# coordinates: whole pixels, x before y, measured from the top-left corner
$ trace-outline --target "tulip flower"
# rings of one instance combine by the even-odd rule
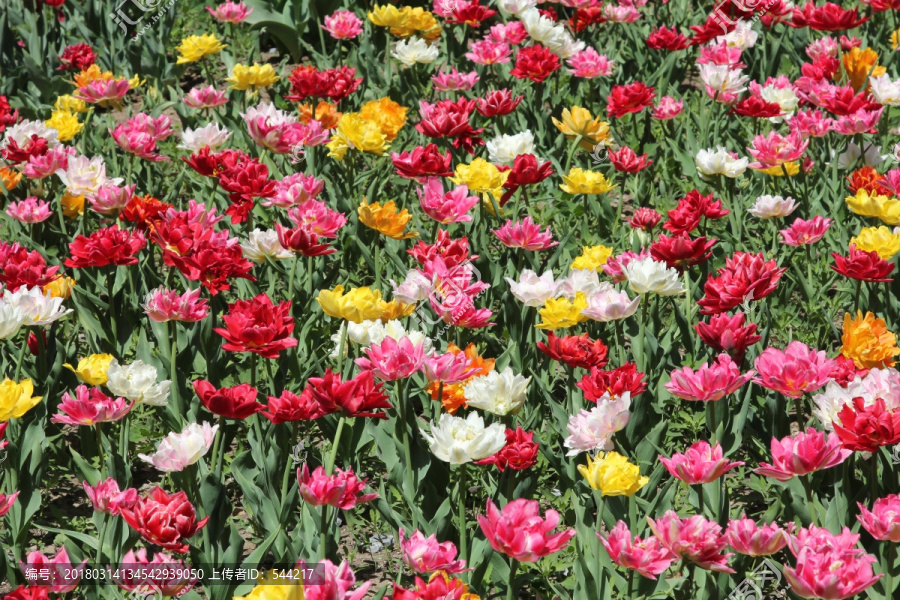
[[[872,510],[870,510],[861,503],[857,503],[861,513],[856,517],[864,529],[876,539],[896,543],[900,542],[900,523],[897,519],[897,515],[900,514],[900,496],[893,494],[875,500]]]
[[[152,455],[138,454],[139,459],[151,464],[162,472],[181,472],[188,466],[195,463],[207,453],[212,446],[219,425],[211,426],[207,423],[200,424],[190,423],[180,433],[172,432],[160,442],[156,452]]]
[[[565,530],[559,533],[551,533],[560,522],[560,515],[554,509],[547,510],[543,519],[540,514],[540,505],[536,500],[519,499],[511,501],[499,510],[489,498],[486,504],[486,514],[478,517],[479,526],[494,550],[520,562],[537,562],[540,557],[558,552],[566,547],[575,533],[574,529]]]
[[[722,554],[727,542],[722,535],[722,529],[716,522],[709,521],[699,514],[683,519],[671,510],[656,520],[647,517],[647,521],[651,529],[663,546],[684,560],[697,564],[700,568],[723,573],[735,573],[728,565],[728,560],[733,554]]]
[[[831,468],[843,462],[853,451],[842,448],[840,438],[834,433],[826,435],[809,427],[805,432],[800,432],[793,436],[789,436],[779,440],[771,438],[772,465],[762,462],[755,472],[761,475],[775,478],[780,481],[787,481],[796,476],[803,476],[816,471]]]
[[[297,470],[300,496],[309,504],[315,506],[327,505],[346,510],[354,508],[357,504],[369,502],[378,497],[378,493],[362,494],[367,480],[359,480],[352,469],[342,470],[337,468],[334,475],[326,475],[324,467],[317,467],[311,474],[308,467],[305,463],[302,468]]]
[[[778,552],[787,545],[790,534],[795,527],[791,522],[785,530],[775,523],[759,525],[754,521],[745,516],[740,519],[733,519],[729,521],[725,534],[728,545],[740,554],[751,556],[769,556]]]
[[[658,538],[654,536],[642,540],[638,535],[632,538],[626,522],[619,520],[605,539],[600,532],[596,534],[614,563],[622,567],[633,570],[645,577],[656,580],[658,575],[666,571],[677,558],[676,554],[663,546]]]
[[[728,471],[745,463],[740,461],[732,462],[723,457],[723,451],[721,445],[717,443],[712,446],[707,442],[701,440],[691,445],[685,453],[675,453],[671,458],[659,457],[659,459],[672,476],[690,485],[704,484],[714,481],[722,476]]]
[[[420,531],[415,530],[407,540],[404,531],[401,527],[399,533],[399,541],[402,553],[403,561],[409,568],[417,573],[425,574],[440,571],[450,574],[463,572],[465,568],[465,560],[455,560],[457,553],[456,546],[450,542],[438,543],[434,534],[426,538]]]
[[[20,563],[23,570],[34,569],[39,573],[39,579],[42,584],[46,582],[45,589],[50,592],[57,594],[65,594],[77,588],[81,580],[84,568],[87,562],[87,557],[80,564],[72,562],[65,547],[61,547],[53,557],[48,559],[45,555],[38,551],[29,552],[26,556],[26,560]]]
[[[188,553],[189,546],[185,541],[192,537],[207,524],[209,516],[197,522],[194,507],[189,501],[185,492],[167,493],[157,485],[148,496],[139,498],[134,506],[121,509],[121,513],[126,522],[148,542],[180,554]]]

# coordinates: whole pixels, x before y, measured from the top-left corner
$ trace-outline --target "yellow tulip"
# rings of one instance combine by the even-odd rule
[[[855,196],[849,196],[844,200],[852,212],[864,216],[878,218],[887,225],[900,225],[900,200],[889,198],[888,196],[877,194],[871,194],[864,188],[860,188]]]
[[[614,252],[613,248],[600,245],[590,247],[584,246],[582,250],[582,254],[574,259],[570,268],[573,269],[596,270],[600,269],[608,260]]]
[[[466,185],[470,192],[482,194],[483,200],[487,200],[488,193],[498,202],[503,194],[503,186],[510,175],[510,171],[501,172],[496,166],[481,158],[475,158],[470,164],[459,163],[456,168],[455,176],[449,179],[457,185]]]
[[[372,290],[368,287],[355,288],[345,294],[343,285],[338,285],[333,290],[321,290],[318,295],[317,300],[326,314],[335,318],[339,318],[358,323],[368,320],[379,320],[384,313],[387,304],[382,298],[380,290]]]
[[[76,283],[76,280],[70,277],[63,276],[58,278],[43,286],[42,291],[47,292],[49,291],[52,297],[59,298],[68,299],[71,295]]]
[[[36,397],[32,396],[34,391],[32,379],[25,379],[17,383],[13,380],[7,378],[0,382],[0,422],[5,422],[12,418],[18,418],[22,416],[41,401],[42,397]]]
[[[294,579],[287,579],[277,576],[274,571],[270,571],[266,575],[259,578],[258,583],[247,596],[234,597],[233,600],[303,600],[305,596],[304,593],[304,586],[300,578]]]
[[[608,192],[618,186],[612,184],[602,173],[581,169],[576,167],[571,169],[568,175],[562,175],[564,183],[560,185],[561,190],[574,195],[579,194],[598,195]]]
[[[63,365],[74,373],[79,380],[90,385],[97,386],[105,384],[108,380],[107,372],[111,362],[115,358],[110,354],[93,354],[79,360],[77,367],[73,368],[68,362]]]
[[[405,209],[398,211],[394,201],[388,201],[383,206],[379,203],[369,204],[364,196],[362,204],[358,208],[359,221],[366,226],[390,238],[400,240],[418,236],[417,232],[404,232],[407,225],[412,218],[411,214]]]
[[[256,63],[251,66],[236,64],[233,69],[231,77],[225,79],[231,84],[231,89],[240,90],[250,90],[255,92],[272,84],[278,81],[279,79],[271,65],[267,63],[262,65]]]
[[[84,124],[80,123],[76,114],[70,112],[56,111],[51,114],[51,118],[45,121],[46,126],[57,130],[58,134],[58,140],[64,142],[72,140],[83,129]]]
[[[88,111],[87,102],[67,94],[58,97],[54,104],[55,111],[78,113],[83,113]]]
[[[61,204],[63,208],[63,213],[66,218],[72,219],[83,214],[85,206],[85,196],[76,196],[66,192],[61,199]]]
[[[602,496],[632,496],[649,482],[649,478],[640,475],[639,467],[628,462],[627,458],[615,452],[600,453],[593,460],[588,456],[586,465],[578,465],[578,470],[593,489],[600,490]]]
[[[175,48],[179,55],[176,64],[194,63],[207,56],[217,53],[226,48],[214,34],[205,34],[201,35],[191,35],[183,39],[180,45]]]
[[[886,67],[877,65],[878,59],[878,53],[870,48],[862,50],[858,47],[854,47],[842,55],[842,62],[850,84],[856,90],[861,90],[869,77],[877,77],[886,73]]]
[[[582,292],[577,292],[575,299],[570,302],[567,298],[563,297],[547,300],[542,308],[538,311],[542,320],[541,324],[535,326],[536,328],[553,330],[570,327],[585,321],[589,318],[580,313],[588,306],[586,295]]]
[[[378,123],[365,119],[358,113],[345,113],[340,118],[337,129],[333,135],[331,140],[326,146],[329,150],[329,156],[342,161],[348,149],[352,148],[359,151],[382,156],[389,147],[388,140]]]
[[[593,118],[590,111],[582,107],[574,106],[570,109],[563,109],[561,121],[553,117],[552,121],[559,131],[563,133],[569,141],[575,140],[577,136],[581,135],[580,147],[590,153],[596,145],[609,146],[612,142],[610,135],[609,123],[599,117]]]
[[[858,235],[850,240],[850,245],[855,245],[857,249],[869,252],[876,251],[882,259],[889,260],[900,251],[900,235],[895,234],[885,226],[863,228]]]

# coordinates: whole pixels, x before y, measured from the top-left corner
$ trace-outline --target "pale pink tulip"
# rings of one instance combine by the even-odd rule
[[[30,224],[43,222],[51,216],[52,212],[48,203],[33,196],[30,196],[25,199],[17,202],[10,202],[6,208],[5,212],[14,219],[20,222]]]
[[[206,300],[200,298],[200,288],[179,294],[178,291],[160,287],[150,292],[145,298],[143,308],[148,317],[153,321],[162,322],[172,321],[195,322],[204,319],[209,313],[209,307]]]

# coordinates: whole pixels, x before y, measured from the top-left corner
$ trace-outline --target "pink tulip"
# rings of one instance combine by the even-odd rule
[[[154,138],[146,132],[131,128],[126,124],[118,124],[115,129],[109,131],[116,143],[124,150],[140,158],[154,162],[167,161],[167,158],[156,153],[156,142]]]
[[[30,196],[25,199],[18,202],[10,202],[6,208],[6,213],[11,217],[19,222],[31,224],[45,221],[53,214],[48,203],[33,196]]]
[[[246,112],[240,114],[244,120],[251,138],[259,146],[269,150],[276,154],[289,154],[295,151],[298,147],[320,145],[328,140],[328,133],[319,122],[313,120],[308,123],[301,123],[296,116],[280,110],[268,102],[262,102],[257,106],[248,108]]]
[[[824,351],[817,351],[798,341],[793,341],[783,351],[773,348],[767,348],[756,358],[754,365],[759,377],[754,378],[754,382],[768,389],[779,392],[791,398],[800,398],[803,394],[818,390],[829,381],[831,372],[836,368],[835,361],[827,357]]]
[[[362,370],[372,370],[376,377],[385,381],[392,381],[409,377],[414,373],[420,370],[424,362],[423,342],[414,345],[410,339],[404,336],[399,342],[390,337],[386,337],[381,344],[374,344],[367,349],[365,358],[359,358],[354,361]]]
[[[126,206],[132,197],[136,186],[134,184],[121,187],[117,186],[111,182],[107,182],[98,189],[95,193],[88,196],[87,197],[91,207],[95,212],[106,215],[112,215],[117,213]]]
[[[20,492],[18,491],[8,495],[0,492],[0,517],[1,517],[7,514],[14,504]]]
[[[335,468],[335,474],[330,476],[326,474],[324,467],[317,467],[311,474],[306,464],[297,471],[300,495],[308,503],[314,506],[327,505],[346,510],[352,509],[356,504],[369,502],[378,497],[378,493],[362,494],[367,480],[359,480],[352,469],[343,470]]]
[[[717,443],[711,447],[707,441],[698,441],[691,445],[689,449],[683,454],[677,453],[670,458],[660,456],[659,459],[672,476],[690,485],[703,484],[713,482],[731,469],[746,464],[742,462],[731,462],[723,456],[723,448]]]
[[[839,437],[833,433],[828,435],[809,427],[806,432],[800,432],[793,436],[786,437],[779,441],[775,438],[771,439],[772,464],[762,463],[754,472],[761,475],[774,478],[780,481],[787,481],[794,477],[833,467],[843,462],[853,452],[843,448]]]
[[[467,73],[458,71],[455,67],[451,67],[451,73],[442,73],[432,76],[432,81],[434,85],[434,89],[439,92],[462,91],[467,91],[472,89],[480,79],[478,74],[474,71]]]
[[[486,505],[486,515],[477,517],[480,527],[494,550],[520,562],[537,562],[539,558],[562,550],[576,533],[572,528],[556,534],[551,533],[560,522],[560,515],[556,510],[548,509],[543,520],[540,515],[540,506],[538,501],[525,499],[517,499],[510,502],[499,511],[489,498]]]
[[[335,39],[351,39],[360,35],[363,30],[362,26],[363,22],[354,12],[347,10],[339,10],[324,18],[325,23],[322,27]]]
[[[495,42],[488,40],[481,40],[483,41],[469,42],[469,48],[470,52],[466,53],[465,57],[478,64],[487,65],[505,63],[510,62],[512,50],[508,44],[501,42]]]
[[[432,573],[438,571],[443,571],[449,573],[458,573],[465,570],[465,560],[455,560],[457,553],[457,547],[451,542],[438,543],[435,535],[433,534],[427,538],[418,530],[414,531],[407,541],[404,530],[400,528],[399,533],[399,539],[404,563],[411,569],[417,573]]]
[[[539,225],[534,223],[530,216],[517,223],[509,219],[503,226],[491,232],[507,247],[534,251],[545,250],[558,245],[558,241],[554,241],[549,226],[542,232]]]
[[[856,517],[863,527],[876,539],[896,543],[900,542],[900,496],[893,494],[876,500],[871,511],[859,502],[860,514]]]
[[[137,489],[133,488],[128,488],[121,491],[118,484],[115,479],[109,478],[100,482],[93,486],[89,485],[86,481],[83,483],[84,489],[96,512],[119,515],[123,508],[131,508],[138,499]]]
[[[319,237],[336,238],[338,232],[347,222],[346,216],[342,213],[328,208],[325,202],[312,199],[303,202],[295,207],[288,210],[288,216],[298,227],[309,228]]]
[[[469,196],[467,186],[463,185],[458,186],[445,194],[440,178],[432,177],[427,180],[422,189],[417,189],[420,205],[427,216],[443,224],[466,222],[472,221],[472,215],[465,214],[479,202],[478,196]]]
[[[607,56],[598,54],[594,48],[588,47],[581,51],[574,53],[571,57],[567,59],[567,65],[572,68],[568,70],[574,77],[583,78],[594,78],[611,75],[615,65],[614,61],[609,60]]]
[[[606,539],[598,531],[597,535],[613,562],[622,567],[634,570],[643,576],[655,580],[657,576],[666,571],[677,557],[674,553],[662,546],[659,538],[651,537],[643,540],[639,537],[631,538],[631,534],[625,522],[619,520],[614,528],[610,532]]]
[[[177,559],[165,552],[155,552],[151,560],[147,558],[147,551],[144,547],[136,551],[130,550],[122,557],[121,568],[116,571],[121,575],[116,581],[119,587],[129,592],[140,591],[157,588],[164,598],[179,597],[188,591],[196,581],[190,578],[191,569],[181,560]],[[133,597],[140,596],[139,592],[138,594],[129,595]]]
[[[195,322],[204,319],[209,313],[209,308],[206,299],[200,299],[200,289],[190,290],[180,294],[175,290],[171,290],[164,287],[160,287],[150,292],[145,299],[143,307],[145,312],[150,319],[157,322],[177,321],[188,322]]]
[[[96,79],[77,89],[73,95],[77,98],[91,104],[99,104],[103,106],[120,103],[122,99],[129,90],[130,86],[129,81],[125,79]]]
[[[767,556],[777,553],[787,545],[789,534],[795,525],[790,524],[787,531],[775,523],[760,525],[745,516],[740,519],[734,519],[730,520],[725,533],[726,542],[739,554],[751,556]]]
[[[780,230],[781,237],[784,244],[792,246],[796,246],[812,244],[822,239],[827,231],[834,222],[830,219],[817,216],[810,220],[805,220],[798,218],[793,222],[789,228]]]
[[[883,113],[884,107],[868,110],[862,108],[850,115],[838,116],[832,130],[842,135],[849,136],[858,134],[869,133],[876,129],[879,121]]]
[[[274,206],[287,209],[298,206],[308,201],[313,200],[324,190],[324,180],[318,179],[311,175],[297,173],[285,177],[281,180],[276,181],[275,196],[262,201],[263,206]]]
[[[217,107],[226,104],[228,100],[226,93],[218,90],[214,86],[209,86],[204,88],[194,88],[190,90],[183,100],[186,105],[192,108],[204,110]]]
[[[810,525],[809,529],[801,529],[798,535],[790,537],[788,547],[796,558],[796,567],[785,565],[782,571],[793,591],[803,598],[817,598],[825,600],[840,600],[857,595],[878,581],[884,574],[874,575],[871,565],[876,562],[876,558],[857,546],[859,535],[853,534],[845,527],[841,534],[835,535],[825,529]]]
[[[623,270],[632,260],[641,260],[651,256],[648,249],[643,249],[639,254],[629,251],[624,252],[610,257],[602,267],[604,273],[612,279],[613,283],[620,283],[626,280]]]
[[[521,21],[511,21],[505,24],[502,23],[491,26],[489,34],[490,39],[495,42],[500,42],[512,45],[517,45],[528,39],[528,33]]]
[[[663,517],[654,520],[647,516],[649,526],[662,545],[684,560],[695,563],[702,568],[718,572],[731,573],[736,572],[728,566],[727,561],[733,554],[721,554],[727,545],[720,525],[698,514],[681,520],[675,512],[670,510],[665,513]]]
[[[738,366],[734,363],[729,355],[722,353],[711,363],[704,363],[696,372],[688,366],[677,369],[671,373],[669,382],[665,384],[666,389],[673,395],[684,400],[709,402],[719,400],[735,392],[754,376],[753,369],[742,375]]]
[[[752,146],[747,148],[748,152],[755,158],[756,162],[749,164],[750,169],[766,169],[772,167],[779,167],[783,164],[800,160],[809,145],[809,140],[804,140],[798,131],[793,132],[787,136],[784,136],[773,130],[766,135],[760,134],[753,139]]]
[[[296,566],[300,572],[304,572],[312,575],[305,580],[302,592],[304,600],[362,600],[373,582],[368,581],[351,591],[356,582],[356,577],[347,561],[343,561],[338,565],[334,565],[330,560],[326,559],[315,563],[308,563],[303,560],[299,561]]]
[[[670,96],[665,96],[660,99],[659,104],[652,110],[651,115],[654,118],[660,120],[669,120],[673,119],[683,112],[684,106],[683,101],[678,101]]]
[[[58,407],[61,412],[51,418],[51,422],[73,425],[93,425],[99,423],[116,421],[128,414],[134,404],[123,398],[112,398],[107,396],[97,387],[89,389],[86,385],[81,385],[76,388],[76,394],[74,398],[66,391]]]
[[[78,153],[74,147],[61,145],[49,149],[45,154],[39,155],[30,155],[27,162],[24,167],[23,172],[26,177],[33,180],[40,180],[56,173],[57,170],[67,170],[68,166],[68,158]]]
[[[205,7],[211,16],[219,22],[238,24],[245,20],[255,9],[249,7],[242,2],[235,3],[229,0],[214,9],[208,6]]]
[[[479,372],[478,368],[471,368],[471,359],[462,352],[456,353],[449,352],[444,354],[437,354],[433,352],[430,356],[426,356],[423,363],[423,370],[429,382],[438,382],[449,385],[463,382]]]
[[[24,563],[20,562],[20,566],[23,572],[32,569],[36,569],[38,574],[38,581],[47,591],[58,594],[65,594],[75,589],[80,582],[87,559],[83,560],[80,564],[73,564],[65,548],[61,547],[53,558],[48,558],[38,551],[29,552]]]

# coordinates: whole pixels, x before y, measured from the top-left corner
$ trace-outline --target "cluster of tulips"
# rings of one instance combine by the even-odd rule
[[[900,322],[900,149],[895,107],[900,105],[900,1],[860,0],[858,4],[723,1],[709,8],[671,0],[437,0],[424,6],[311,0],[300,10],[290,0],[182,1],[122,25],[97,22],[95,4],[114,14],[114,1],[12,0],[0,23],[0,55],[53,83],[42,89],[0,72],[0,576],[0,599],[184,597],[223,600],[610,599],[895,598],[900,567],[900,378],[896,330]],[[196,33],[153,37],[152,28]]]

